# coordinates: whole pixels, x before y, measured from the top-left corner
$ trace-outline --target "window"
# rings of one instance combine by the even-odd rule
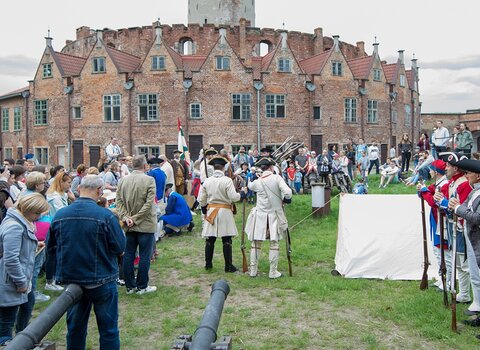
[[[48,165],[49,162],[48,161],[49,158],[48,153],[48,148],[46,147],[39,147],[34,149],[34,153],[35,157],[39,162],[42,165]]]
[[[373,72],[373,79],[376,81],[381,81],[381,70],[379,69],[374,69]]]
[[[289,59],[281,58],[278,61],[278,71],[281,72],[291,72],[291,63]]]
[[[9,130],[9,109],[7,108],[2,108],[2,132],[8,132]]]
[[[357,108],[357,100],[354,98],[345,98],[344,103],[345,101],[345,122],[357,122],[356,110]]]
[[[407,104],[405,106],[405,126],[411,126],[411,106]]]
[[[219,70],[230,70],[230,57],[218,56],[216,58],[216,69]]]
[[[160,147],[158,146],[138,146],[137,149],[137,154],[140,155],[144,155],[148,158],[155,157],[159,157],[160,153]]]
[[[113,95],[107,95],[103,96],[104,116],[104,121],[109,122],[116,121],[120,121],[121,119],[121,95],[119,94],[115,94]]]
[[[13,155],[13,149],[11,148],[5,148],[4,155],[4,159],[13,158],[14,158]]]
[[[15,107],[14,110],[14,122],[13,129],[14,131],[18,131],[21,130],[21,120],[22,108],[20,107]]]
[[[249,120],[251,113],[251,94],[232,94],[232,120]]]
[[[391,113],[391,122],[393,123],[397,123],[397,112],[394,108]]]
[[[37,100],[35,101],[34,102],[34,125],[47,125],[48,123],[48,101],[46,100]]]
[[[199,103],[191,103],[190,106],[190,118],[194,119],[198,119],[202,118],[202,111],[201,104]]]
[[[285,95],[270,94],[266,94],[266,117],[275,118],[285,118]]]
[[[378,102],[374,100],[368,100],[367,107],[367,122],[370,123],[378,123]]]
[[[401,74],[400,77],[400,85],[401,87],[405,87],[405,75]]]
[[[164,70],[165,68],[165,56],[152,56],[152,65],[151,69],[154,70]]]
[[[314,106],[313,109],[313,119],[316,120],[320,120],[321,118],[321,107],[319,106]]]
[[[72,109],[72,118],[75,119],[81,119],[82,117],[81,107],[79,106],[74,106]]]
[[[332,74],[335,76],[341,76],[342,74],[342,62],[332,61]]]
[[[105,59],[104,57],[94,57],[93,60],[93,72],[96,73],[102,73],[106,72]]]
[[[47,78],[52,77],[52,64],[50,63],[45,63],[47,64],[43,64],[42,69],[43,74],[42,75],[43,78]]]
[[[157,95],[155,94],[138,94],[138,121],[158,121],[158,116]]]

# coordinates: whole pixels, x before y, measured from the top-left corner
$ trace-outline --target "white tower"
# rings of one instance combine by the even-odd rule
[[[251,22],[251,27],[255,26],[255,0],[189,0],[188,13],[188,23],[196,23],[201,25],[209,23],[209,24],[222,25],[238,25],[241,18],[244,18]]]

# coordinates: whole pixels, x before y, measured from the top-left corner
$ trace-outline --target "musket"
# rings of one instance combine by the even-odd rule
[[[457,332],[456,304],[456,258],[457,248],[456,241],[457,231],[458,217],[454,213],[454,222],[452,232],[452,258],[451,285],[451,310],[452,314],[451,321],[451,331]]]
[[[242,231],[241,242],[242,262],[242,270],[244,274],[248,271],[248,267],[245,249],[245,223],[246,203],[246,199],[243,199],[242,218]]]
[[[423,290],[428,289],[428,269],[430,264],[428,258],[428,257],[427,234],[426,229],[425,208],[424,199],[425,198],[421,197],[421,211],[422,219],[423,239],[424,261],[423,272],[422,279],[420,285],[420,290]]]
[[[444,232],[444,221],[443,214],[439,207],[438,211],[438,215],[440,227],[440,239],[441,259],[441,263],[440,270],[442,282],[443,290],[443,298],[445,307],[449,307],[448,300],[446,281],[446,272],[447,272],[445,260],[444,243],[445,245]]]
[[[293,275],[291,257],[292,250],[291,247],[291,239],[288,227],[287,228],[286,233],[287,231],[286,244],[286,249],[288,265],[289,276],[292,277]]]
[[[275,156],[276,154],[277,153],[281,151],[282,147],[292,139],[293,139],[293,136],[290,136],[288,137],[287,138],[274,152],[273,151],[271,156]]]

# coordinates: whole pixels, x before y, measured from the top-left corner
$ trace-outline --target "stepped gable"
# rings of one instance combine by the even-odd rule
[[[348,60],[347,62],[355,78],[355,79],[366,80],[368,79],[371,70],[373,65],[374,60],[374,56],[372,55],[370,56],[362,57],[354,59]]]

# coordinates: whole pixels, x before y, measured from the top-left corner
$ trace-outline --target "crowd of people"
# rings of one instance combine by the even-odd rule
[[[67,311],[67,348],[85,348],[86,332],[90,311],[93,307],[99,328],[101,349],[120,349],[118,322],[118,287],[124,285],[127,294],[141,295],[155,292],[157,287],[149,283],[150,265],[157,255],[156,243],[166,236],[173,237],[194,229],[193,217],[198,209],[202,219],[202,236],[205,240],[205,270],[212,270],[216,239],[221,237],[225,273],[232,273],[238,270],[233,261],[232,238],[238,234],[235,223],[236,202],[254,204],[245,223],[245,232],[251,243],[248,273],[252,278],[259,275],[258,268],[263,242],[269,241],[269,278],[278,279],[279,241],[286,237],[288,225],[282,205],[291,202],[293,194],[304,194],[312,181],[320,181],[331,187],[344,182],[353,193],[368,193],[368,178],[373,169],[380,175],[380,188],[398,180],[410,186],[416,185],[420,196],[432,207],[432,221],[438,223],[437,208],[444,211],[448,218],[446,235],[449,245],[443,247],[450,272],[453,258],[457,260],[460,291],[457,297],[457,302],[472,302],[468,310],[471,315],[480,315],[480,239],[478,226],[480,201],[477,190],[480,179],[480,161],[470,159],[472,141],[464,124],[459,125],[452,138],[440,121],[431,137],[422,133],[415,149],[407,134],[403,136],[397,150],[393,146],[385,164],[380,164],[380,150],[376,140],[367,145],[362,138],[356,143],[351,140],[339,150],[333,145],[318,155],[302,146],[297,154],[275,160],[269,148],[246,150],[242,146],[234,156],[226,150],[203,149],[197,160],[190,164],[184,159],[182,151],[175,151],[172,160],[162,155],[147,158],[143,155],[131,157],[124,154],[116,138],[112,138],[98,167],[77,166],[75,174],[70,173],[62,166],[45,167],[37,164],[34,158],[17,160],[5,159],[0,169],[0,274],[4,283],[0,285],[0,344],[7,342],[28,324],[36,302],[48,301],[51,297],[39,291],[37,278],[44,269],[46,293],[61,292],[68,283],[75,283],[83,288],[81,301]],[[466,237],[457,244],[456,258],[450,253],[452,231],[456,229],[456,238]],[[439,225],[433,225],[431,234],[437,257],[441,248],[437,240]],[[452,213],[464,219],[464,225],[455,225]],[[480,327],[480,317],[465,322]],[[429,188],[423,183],[430,179],[434,182]],[[473,302],[470,297],[470,284],[473,291]],[[447,287],[437,283],[438,288]]]

